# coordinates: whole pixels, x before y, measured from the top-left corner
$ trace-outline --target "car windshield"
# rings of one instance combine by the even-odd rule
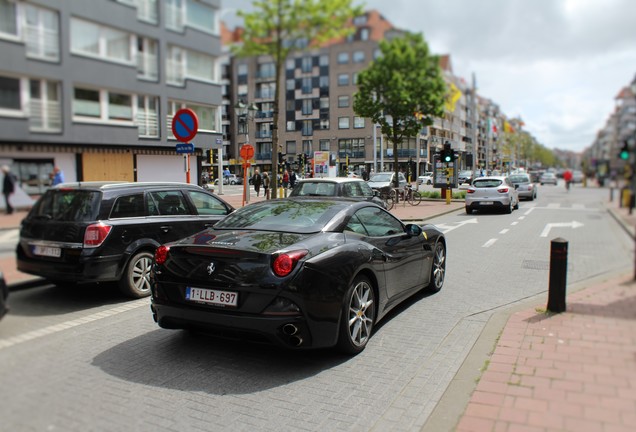
[[[392,177],[392,173],[377,173],[379,174],[375,174],[370,178],[369,182],[390,182]]]
[[[37,202],[30,213],[30,217],[69,222],[83,222],[96,220],[99,212],[100,192],[96,191],[53,189],[46,192],[42,199]]]
[[[510,177],[511,182],[514,183],[529,183],[530,181],[528,176],[526,175],[514,175]]]
[[[319,182],[303,181],[293,190],[290,196],[335,196],[337,188],[335,183],[323,182]]]
[[[499,186],[502,184],[502,180],[498,179],[478,179],[473,182],[473,186],[476,188],[494,188]]]
[[[272,201],[267,201],[240,208],[216,224],[213,229],[241,229],[275,231],[297,233],[310,233],[320,231],[336,214],[344,209],[349,204],[330,200],[310,201],[283,199]]]

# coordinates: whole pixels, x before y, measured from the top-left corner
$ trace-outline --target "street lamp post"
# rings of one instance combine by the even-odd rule
[[[234,107],[238,122],[239,125],[242,126],[242,130],[246,137],[244,144],[249,144],[249,122],[255,117],[258,107],[253,103],[248,104],[243,100],[239,100]],[[245,203],[249,203],[250,194],[248,174],[248,163],[245,161],[243,173],[243,185],[244,193],[243,200]],[[219,180],[221,184],[223,179]]]

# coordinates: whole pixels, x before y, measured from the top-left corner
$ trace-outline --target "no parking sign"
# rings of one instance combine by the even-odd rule
[[[172,130],[173,134],[180,142],[187,143],[191,141],[196,136],[198,129],[198,118],[196,114],[193,110],[186,108],[178,110],[173,117],[172,124]]]

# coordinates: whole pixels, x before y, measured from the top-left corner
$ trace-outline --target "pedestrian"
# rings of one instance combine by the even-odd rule
[[[295,171],[292,170],[290,174],[290,188],[294,188],[295,184],[296,184],[297,178]]]
[[[229,184],[229,179],[231,175],[229,168],[226,167],[223,172],[224,182],[224,184]]]
[[[10,197],[15,191],[15,183],[16,181],[14,175],[10,171],[9,166],[3,165],[1,169],[4,176],[3,183],[3,187],[2,191],[5,199],[6,209],[6,214],[13,214],[14,209],[10,202]]]
[[[264,190],[264,195],[266,199],[270,199],[270,192],[269,188],[270,184],[270,180],[267,172],[264,172],[262,178],[263,176],[262,182]]]
[[[364,181],[368,181],[369,179],[369,175],[365,168],[363,169],[361,174],[362,178]]]
[[[60,184],[64,182],[64,174],[62,170],[57,166],[55,166],[53,171],[50,176],[52,180],[52,186],[54,186]]]
[[[282,178],[283,188],[287,189],[289,186],[289,174],[287,170],[284,170],[284,172]]]
[[[262,181],[262,179],[258,169],[256,169],[252,177],[252,184],[253,184],[256,195],[258,197],[260,193],[260,189]]]

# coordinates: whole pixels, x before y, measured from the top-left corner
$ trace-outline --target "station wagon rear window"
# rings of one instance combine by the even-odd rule
[[[40,219],[46,219],[58,221],[79,222],[87,222],[96,220],[98,215],[101,193],[96,191],[55,189],[47,191],[43,197],[36,204],[30,216]]]

